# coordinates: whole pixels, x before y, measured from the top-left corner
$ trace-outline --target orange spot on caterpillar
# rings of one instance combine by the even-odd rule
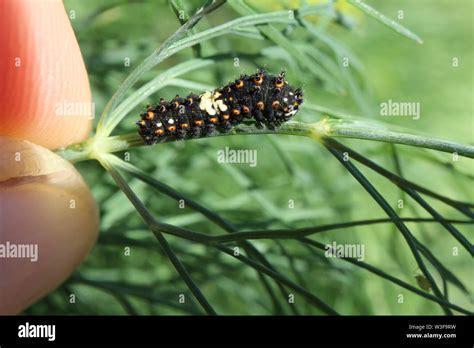
[[[222,117],[224,120],[228,120],[230,117],[230,115],[229,114],[226,114],[222,115]]]
[[[218,120],[217,117],[211,117],[210,119],[209,117],[209,122],[213,123],[213,124],[217,123]]]
[[[235,85],[237,89],[238,88],[242,88],[244,86],[244,82],[242,80],[238,80]]]
[[[153,112],[152,111],[148,111],[146,117],[148,120],[152,120],[154,117],[155,116]]]
[[[261,85],[263,82],[263,75],[258,75],[254,80],[254,81],[257,85]]]
[[[272,103],[272,107],[273,109],[277,109],[280,105],[280,102],[278,101],[273,101]]]
[[[201,120],[196,120],[195,123],[195,125],[200,126],[204,125],[203,124],[203,121]]]
[[[243,107],[242,105],[243,112],[245,113],[249,113],[250,111],[249,107],[244,105]]]
[[[155,129],[155,134],[158,135],[163,135],[164,134],[164,130],[162,129],[157,129],[156,131]]]
[[[170,132],[174,132],[176,129],[176,127],[174,126],[170,126],[166,129]]]
[[[262,101],[258,101],[256,105],[258,109],[263,110],[264,108],[264,103]]]
[[[181,124],[181,128],[184,129],[186,129],[190,126],[186,123],[182,123],[184,124]]]
[[[237,109],[232,109],[232,111],[233,115],[237,115],[236,116],[240,115],[240,111]]]

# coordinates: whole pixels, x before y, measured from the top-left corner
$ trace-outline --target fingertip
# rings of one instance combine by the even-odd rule
[[[1,110],[0,135],[26,139],[47,148],[54,149],[85,140],[91,129],[94,110],[87,74],[80,50],[62,1],[45,1],[5,0],[0,2],[0,40],[2,47],[0,57],[0,100]]]

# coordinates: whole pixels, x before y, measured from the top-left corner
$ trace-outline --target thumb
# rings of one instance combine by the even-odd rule
[[[97,207],[85,183],[80,175],[70,163],[48,150],[23,140],[0,137],[0,169],[0,244],[0,314],[11,314],[19,312],[57,286],[76,268],[91,248],[97,237],[99,220]]]

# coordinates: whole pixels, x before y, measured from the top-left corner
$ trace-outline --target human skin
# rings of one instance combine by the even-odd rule
[[[1,0],[0,5],[0,99],[0,208],[0,314],[17,314],[58,286],[72,273],[92,248],[97,238],[99,225],[98,208],[86,183],[71,164],[49,150],[79,142],[87,138],[91,129],[92,119],[87,107],[91,105],[91,96],[87,74],[77,41],[62,2],[55,0]],[[37,246],[38,259],[34,262],[29,258],[2,257],[2,248],[8,243],[12,245],[25,244]],[[85,108],[66,109],[71,103]]]
[[[88,78],[79,47],[64,7],[61,1],[51,0],[1,0],[0,5],[0,89],[0,99],[1,111],[0,134],[28,140],[49,149],[53,149],[79,142],[87,137],[91,129],[91,96]]]

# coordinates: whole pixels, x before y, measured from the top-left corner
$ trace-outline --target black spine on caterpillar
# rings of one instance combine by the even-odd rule
[[[257,73],[252,75],[242,75],[238,80],[212,92],[207,91],[199,95],[191,94],[184,98],[177,96],[169,102],[161,99],[159,103],[153,106],[148,106],[137,123],[140,135],[147,144],[155,144],[165,137],[178,139],[202,137],[215,131],[224,132],[229,132],[233,125],[237,125],[245,119],[254,119],[256,127],[261,128],[265,126],[270,129],[274,129],[290,119],[295,115],[303,101],[303,93],[301,89],[294,89],[285,81],[283,72],[276,76],[269,74],[263,69],[259,69]]]

